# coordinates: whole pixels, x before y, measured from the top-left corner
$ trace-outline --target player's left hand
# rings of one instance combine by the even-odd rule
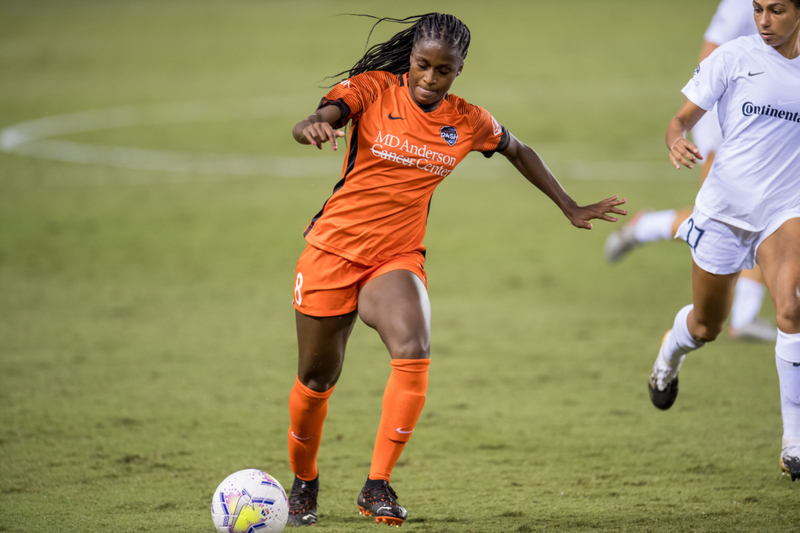
[[[564,211],[564,213],[573,225],[578,228],[587,229],[592,229],[592,225],[589,221],[593,219],[599,219],[611,222],[617,222],[619,218],[608,215],[607,213],[611,213],[624,216],[628,214],[627,210],[618,209],[617,206],[626,203],[626,199],[618,199],[618,195],[613,196],[597,203],[585,206],[575,206]]]

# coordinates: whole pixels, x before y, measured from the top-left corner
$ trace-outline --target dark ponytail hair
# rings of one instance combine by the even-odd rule
[[[401,19],[375,17],[370,15],[355,15],[376,19],[367,39],[367,44],[376,26],[385,21],[402,24],[412,24],[410,27],[396,34],[385,42],[372,46],[354,66],[331,77],[337,78],[343,75],[351,77],[365,72],[379,70],[401,75],[409,71],[411,51],[416,44],[426,40],[432,40],[448,45],[454,53],[462,59],[466,58],[470,42],[470,32],[467,26],[455,16],[441,13],[429,13],[423,15],[413,16]]]

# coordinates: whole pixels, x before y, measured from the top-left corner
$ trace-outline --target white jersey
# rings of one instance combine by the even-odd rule
[[[710,172],[696,199],[696,207],[710,218],[750,231],[764,230],[770,215],[800,206],[800,57],[790,60],[781,55],[756,35],[744,37],[728,42],[717,49],[698,66],[693,77],[682,91],[688,99],[703,109],[710,110],[717,104],[718,116],[724,139]]]
[[[719,5],[704,35],[704,40],[718,46],[742,36],[758,34],[754,18],[754,10],[751,0],[722,0]],[[716,153],[722,141],[722,135],[716,116],[716,109],[702,117],[692,130],[692,139],[705,158],[712,152]]]
[[[704,35],[704,40],[718,46],[742,36],[753,35],[757,33],[757,28],[754,18],[754,8],[751,0],[722,0],[719,5]]]

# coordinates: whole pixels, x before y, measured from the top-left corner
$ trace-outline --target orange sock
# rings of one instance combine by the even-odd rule
[[[328,410],[328,399],[333,392],[334,386],[325,392],[316,392],[303,385],[297,377],[289,397],[290,427],[288,435],[288,445],[291,469],[299,479],[306,481],[312,481],[317,478],[318,472],[316,460],[321,439],[324,421]]]
[[[428,369],[431,359],[395,359],[390,362],[393,369],[384,392],[382,408],[382,416],[374,449],[369,479],[390,481],[391,473],[414,429],[424,406],[428,381]]]

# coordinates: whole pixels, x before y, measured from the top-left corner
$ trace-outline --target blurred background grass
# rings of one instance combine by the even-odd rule
[[[294,265],[304,245],[301,232],[339,179],[337,157],[294,144],[291,126],[314,109],[331,76],[359,59],[371,24],[341,12],[400,17],[436,10],[455,13],[470,26],[474,38],[465,69],[452,92],[486,108],[514,134],[540,152],[575,198],[586,203],[616,193],[628,197],[630,210],[690,206],[696,193],[697,173],[671,169],[662,142],[665,125],[683,100],[679,90],[691,74],[715,1],[586,0],[573,2],[408,2],[391,6],[376,2],[166,1],[77,1],[0,1],[0,129],[41,117],[99,109],[199,101],[215,103],[263,98],[281,103],[281,113],[79,132],[58,136],[56,140],[236,158],[297,157],[297,176],[172,172],[64,162],[0,152],[0,531],[212,531],[208,505],[215,486],[230,472],[249,467],[267,470],[289,487],[292,478],[286,454],[287,402],[296,363],[292,294]],[[433,362],[427,408],[392,480],[411,516],[404,528],[420,531],[796,531],[799,493],[777,470],[781,427],[773,347],[720,340],[691,358],[683,371],[681,399],[668,413],[657,412],[646,399],[645,382],[659,342],[678,308],[690,301],[689,251],[675,242],[653,245],[611,268],[602,258],[602,242],[613,227],[599,222],[591,232],[578,232],[504,161],[472,156],[436,192],[429,222],[427,267],[433,311]],[[354,532],[377,527],[356,515],[355,500],[368,469],[389,364],[377,334],[359,324],[351,340],[344,374],[333,397],[320,459],[322,485],[319,529]],[[329,175],[309,171],[320,157],[331,163]],[[385,39],[398,28],[381,25],[374,38]]]

